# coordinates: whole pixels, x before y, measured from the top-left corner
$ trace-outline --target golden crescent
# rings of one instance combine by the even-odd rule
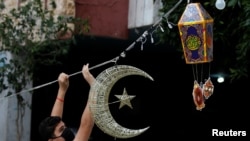
[[[133,75],[138,75],[143,76],[153,81],[153,79],[150,75],[143,71],[135,67],[130,66],[126,65],[116,65],[105,70],[98,75],[95,82],[92,86],[91,89],[92,95],[90,95],[89,99],[90,105],[90,109],[93,114],[94,120],[95,120],[95,124],[105,133],[116,138],[129,138],[137,136],[146,131],[149,127],[149,126],[145,128],[139,129],[132,129],[126,128],[117,123],[110,113],[108,102],[110,92],[115,83],[120,79],[126,76]]]

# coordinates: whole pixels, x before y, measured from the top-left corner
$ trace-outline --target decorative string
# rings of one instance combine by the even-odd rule
[[[203,76],[203,62],[201,65],[201,75],[200,78],[201,76],[200,80],[201,78],[201,82],[202,84]]]
[[[151,41],[152,45],[154,42],[153,33],[154,32],[150,33]]]
[[[194,80],[197,80],[197,82],[199,78],[198,75],[198,71],[197,64],[192,64],[192,68]]]
[[[196,79],[194,67],[194,65],[192,65],[193,78],[195,81]]]
[[[147,30],[145,33],[144,31],[144,35],[143,33],[141,40],[140,38],[141,42],[141,50],[143,50],[143,45],[146,43],[147,39],[146,37],[148,34]]]
[[[119,56],[115,57],[115,58],[108,61],[102,63],[89,68],[89,70],[91,70],[107,64],[110,63],[116,63],[120,58],[121,56],[122,58],[126,57],[126,52],[131,50],[135,45],[136,43],[141,42],[141,47],[143,50],[143,45],[146,41],[146,37],[149,35],[149,31],[151,34],[150,34],[151,36],[153,32],[159,28],[160,28],[163,33],[164,31],[160,24],[163,19],[168,17],[180,4],[183,1],[181,0],[180,0],[166,13],[156,22],[147,30],[139,37],[126,48],[125,51],[121,52]],[[25,93],[36,90],[41,88],[52,84],[57,82],[59,80],[55,80],[44,84],[33,87],[29,89],[25,90],[9,95],[5,96],[1,98],[0,99],[0,100],[6,98],[14,96],[19,95],[22,93]],[[81,71],[80,71],[69,75],[69,77],[76,75],[81,73]]]
[[[209,68],[208,71],[209,69],[208,75],[210,79],[211,69],[211,63],[209,61]]]
[[[130,99],[130,97],[126,97],[128,98],[123,98],[122,100],[118,100],[116,101],[110,102],[104,105],[108,105],[117,103],[127,99]]]
[[[199,65],[195,64],[195,70],[197,78],[197,82],[199,82],[199,76],[198,78],[199,75],[198,66]]]

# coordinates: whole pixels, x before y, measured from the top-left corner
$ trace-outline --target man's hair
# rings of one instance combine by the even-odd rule
[[[54,131],[56,126],[60,123],[61,119],[61,117],[57,116],[52,116],[48,117],[43,120],[42,121],[39,126],[39,132],[42,137],[46,140],[47,140],[53,137]]]

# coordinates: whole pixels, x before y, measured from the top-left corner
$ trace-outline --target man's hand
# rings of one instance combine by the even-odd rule
[[[69,76],[68,75],[64,73],[60,73],[60,74],[58,78],[59,88],[64,91],[68,91],[67,90],[69,86],[69,78],[68,80]]]
[[[93,76],[89,71],[89,64],[85,64],[87,65],[83,65],[82,72],[83,76],[90,86],[94,83],[95,78]]]

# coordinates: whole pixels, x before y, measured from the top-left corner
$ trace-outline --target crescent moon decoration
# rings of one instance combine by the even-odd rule
[[[90,105],[90,109],[93,114],[94,120],[95,120],[95,124],[105,133],[116,138],[131,138],[139,135],[146,131],[149,127],[150,126],[140,129],[132,129],[126,128],[117,123],[110,113],[108,100],[110,92],[115,83],[122,78],[131,75],[138,75],[143,76],[153,81],[154,81],[152,77],[150,75],[143,71],[135,67],[130,66],[126,65],[116,65],[105,70],[98,75],[95,82],[92,86],[90,91],[92,93],[89,98]]]

